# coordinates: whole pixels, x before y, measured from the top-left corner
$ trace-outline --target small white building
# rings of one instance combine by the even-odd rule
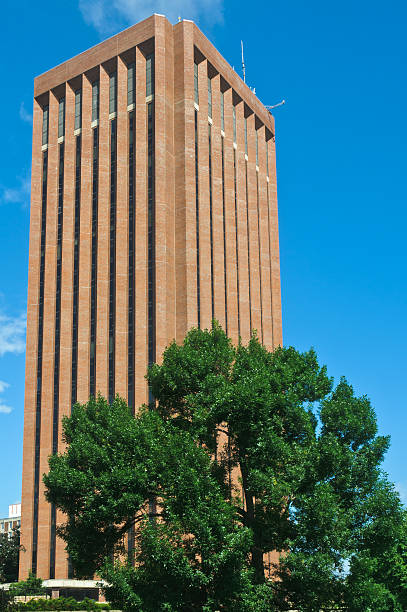
[[[0,518],[0,533],[7,533],[12,534],[12,530],[17,527],[20,527],[21,523],[21,502],[20,502],[9,505],[9,510],[7,518]]]

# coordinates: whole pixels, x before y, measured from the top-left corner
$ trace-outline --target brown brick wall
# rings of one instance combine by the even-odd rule
[[[228,332],[234,342],[238,340],[238,310],[242,340],[248,342],[251,324],[269,349],[282,342],[274,133],[274,123],[270,114],[192,22],[184,21],[172,26],[164,17],[155,15],[35,79],[27,339],[22,512],[22,539],[25,550],[21,557],[21,577],[26,577],[31,566],[32,543],[34,458],[41,204],[41,138],[42,106],[49,99],[48,183],[41,419],[40,474],[47,470],[47,459],[52,450],[58,178],[57,118],[59,97],[65,94],[66,104],[61,309],[59,420],[71,410],[75,179],[74,91],[82,86],[82,130],[78,326],[78,401],[86,401],[89,394],[92,178],[91,82],[100,78],[97,292],[96,390],[108,396],[110,174],[109,72],[117,69],[117,167],[115,371],[115,390],[122,396],[127,396],[128,376],[128,150],[127,61],[136,61],[135,141],[135,388],[136,406],[149,399],[146,381],[148,328],[147,173],[146,58],[153,40],[155,55],[155,140],[155,287],[156,359],[160,361],[163,350],[173,338],[181,342],[189,328],[197,325],[197,267],[195,189],[194,46],[199,63],[198,145],[199,149],[199,247],[201,328],[211,327],[213,301],[215,318],[224,326],[226,289]],[[50,547],[50,509],[40,484],[38,547],[38,575],[48,579]],[[55,578],[67,578],[65,545],[57,537]],[[208,125],[211,125],[212,189],[212,241],[211,228]],[[208,119],[208,73],[212,80],[212,123]],[[221,133],[220,91],[224,90],[225,133]],[[233,143],[232,105],[236,105],[237,143]],[[237,233],[235,221],[234,151],[236,156]],[[244,116],[248,125],[248,154],[245,158]],[[256,169],[255,133],[257,128],[260,160]],[[269,178],[266,171],[266,146],[269,151]],[[222,141],[224,154],[224,179],[222,184]],[[58,511],[57,524],[65,519]],[[236,232],[238,239],[238,263],[236,257]]]

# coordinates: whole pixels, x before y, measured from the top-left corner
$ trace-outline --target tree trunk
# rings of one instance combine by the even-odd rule
[[[251,566],[255,573],[255,582],[259,584],[264,582],[265,579],[264,572],[263,551],[260,545],[260,539],[256,523],[255,511],[255,507],[252,494],[248,486],[248,472],[246,467],[241,462],[240,466],[242,477],[242,481],[246,506],[246,517],[243,523],[252,530],[254,541],[251,551]]]

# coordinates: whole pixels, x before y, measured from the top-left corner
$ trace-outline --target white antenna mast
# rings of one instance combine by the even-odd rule
[[[270,111],[275,108],[281,106],[285,104],[285,100],[283,99],[282,101],[278,103],[271,106],[269,105],[265,105],[265,108]]]
[[[245,70],[244,55],[243,46],[243,42],[241,39],[241,43],[242,59],[242,65],[243,79],[244,83],[246,82],[245,77]]]

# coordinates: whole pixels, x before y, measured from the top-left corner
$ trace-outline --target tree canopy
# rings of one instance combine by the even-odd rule
[[[48,498],[69,517],[59,533],[66,541],[76,573],[83,577],[97,572],[111,584],[107,594],[110,600],[126,610],[153,611],[162,610],[251,611],[295,609],[312,612],[339,606],[347,610],[403,611],[407,604],[407,520],[399,497],[380,467],[390,439],[378,435],[375,413],[367,397],[356,397],[350,384],[342,378],[336,388],[312,350],[301,353],[290,347],[268,352],[254,336],[247,346],[234,347],[218,324],[211,331],[192,329],[180,346],[173,342],[165,351],[161,365],[152,365],[147,376],[156,405],[141,407],[135,417],[120,397],[110,405],[101,397],[75,407],[71,417],[64,419],[65,453],[51,457],[49,474],[44,477]],[[125,533],[134,528],[135,544],[124,561]],[[280,562],[269,567],[269,553],[280,552]]]
[[[9,532],[0,533],[0,583],[6,583],[18,581],[19,559],[19,552],[21,548],[20,543],[20,532],[19,528],[14,528],[11,533]]]

